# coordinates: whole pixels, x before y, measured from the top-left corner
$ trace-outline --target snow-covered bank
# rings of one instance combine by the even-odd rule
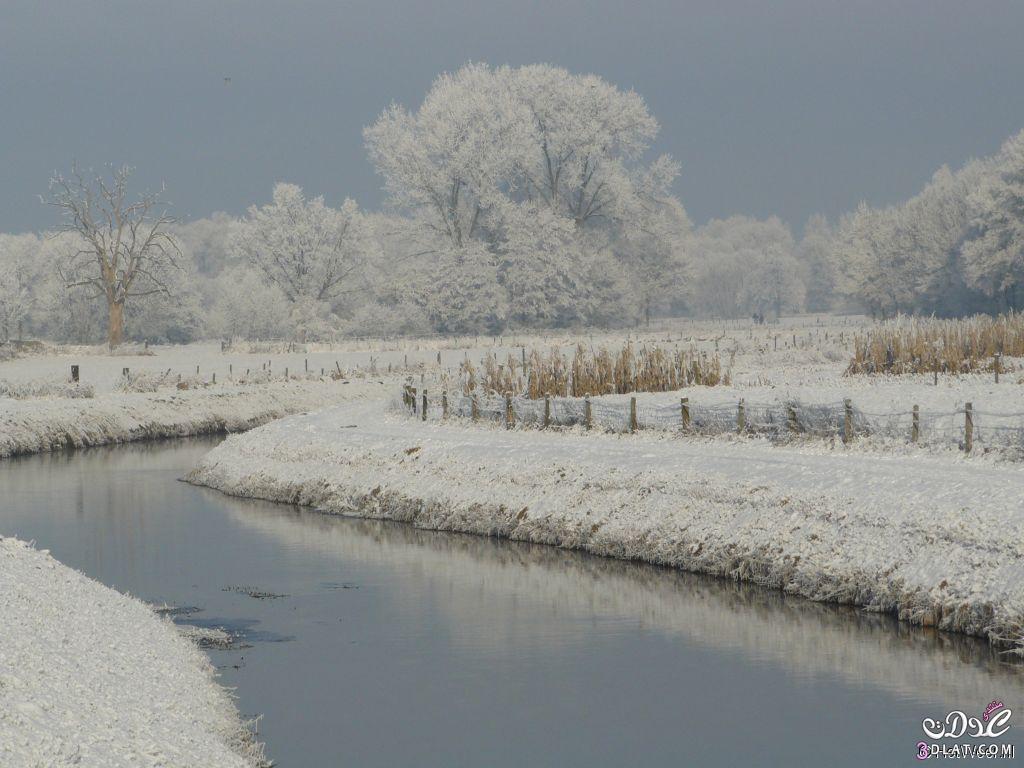
[[[350,400],[379,394],[386,388],[379,379],[353,381],[309,380],[271,382],[257,386],[222,385],[199,390],[165,390],[152,393],[108,393],[91,399],[47,398],[28,400],[0,399],[0,458],[72,447],[76,448],[144,439],[242,431],[284,416]]]
[[[229,493],[314,506],[328,512],[407,521],[424,528],[503,536],[763,583],[814,599],[866,606],[922,625],[1019,642],[1024,614],[1024,470],[1017,466],[965,461],[952,456],[874,456],[842,451],[824,453],[752,443],[673,439],[648,435],[627,437],[478,429],[417,422],[383,413],[379,404],[349,405],[282,420],[228,440],[205,457],[188,479]]]
[[[55,561],[50,555],[14,538],[0,538],[0,765],[12,768],[66,765],[101,766],[209,766],[247,768],[262,763],[262,751],[242,724],[227,692],[216,683],[212,666],[203,653],[143,603],[108,588]]]

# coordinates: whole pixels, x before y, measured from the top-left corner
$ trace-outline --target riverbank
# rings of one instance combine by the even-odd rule
[[[351,400],[380,395],[386,387],[379,378],[335,381],[330,379],[300,379],[263,382],[251,385],[222,384],[200,389],[179,390],[167,388],[153,392],[104,393],[91,398],[0,399],[0,459],[16,455],[150,439],[243,431],[281,417]]]
[[[1024,638],[1024,474],[1020,467],[944,456],[880,456],[816,447],[772,447],[758,441],[684,440],[653,435],[601,436],[426,424],[384,412],[380,403],[334,407],[313,415],[289,418],[231,438],[207,455],[187,479],[231,494],[306,505],[337,514],[406,521],[423,528],[506,537],[664,565],[772,586],[812,599],[861,606],[921,625],[981,636],[994,643],[1020,646]]]
[[[227,692],[216,683],[212,666],[204,654],[142,602],[108,588],[59,563],[47,553],[17,539],[0,537],[0,626],[4,627],[0,650],[0,766],[77,765],[132,766],[217,766],[247,768],[263,765],[262,748],[241,721]]]

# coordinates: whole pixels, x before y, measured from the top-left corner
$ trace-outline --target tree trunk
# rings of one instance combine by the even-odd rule
[[[108,304],[109,315],[108,334],[108,344],[111,349],[115,348],[123,342],[124,332],[124,304],[116,301]]]

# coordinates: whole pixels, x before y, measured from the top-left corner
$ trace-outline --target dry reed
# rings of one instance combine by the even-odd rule
[[[854,336],[854,356],[846,370],[847,374],[883,373],[902,374],[934,372],[965,373],[994,369],[996,355],[1011,357],[1024,357],[1024,315],[1015,313],[994,317],[981,315],[968,318],[943,320],[932,318],[917,318],[899,317],[885,323],[865,334]]]
[[[461,390],[466,394],[478,391],[503,393],[511,392],[534,399],[550,396],[579,397],[587,395],[674,391],[687,386],[729,384],[729,374],[724,372],[718,355],[691,354],[681,351],[643,346],[638,350],[628,343],[615,353],[603,347],[596,351],[578,344],[571,360],[555,348],[545,354],[535,349],[525,356],[525,363],[510,355],[504,363],[499,363],[494,355],[485,358],[480,372],[468,361],[463,362],[460,369]]]

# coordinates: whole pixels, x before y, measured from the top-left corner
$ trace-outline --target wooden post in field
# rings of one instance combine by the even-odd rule
[[[196,373],[197,377],[199,375],[200,367],[198,364],[196,367]]]
[[[123,367],[122,370],[122,375],[125,379],[129,378],[129,368],[127,367]]]
[[[212,384],[216,384],[216,374],[214,371],[212,374]]]
[[[427,390],[424,388],[422,396],[422,405],[421,420],[426,421],[427,417],[428,399]]]
[[[680,399],[681,415],[682,428],[684,432],[689,432],[691,425],[690,405],[689,407],[688,397],[684,397]]]
[[[634,395],[630,400],[629,432],[634,433],[638,430],[636,397]]]
[[[787,407],[787,428],[791,435],[795,435],[799,429],[799,425],[795,408],[791,403]]]
[[[309,370],[308,365],[308,358],[304,358],[304,365],[305,371],[307,374]]]
[[[543,426],[546,430],[550,425],[551,407],[550,395],[546,394],[544,398],[544,413]]]
[[[289,377],[289,370],[287,366],[285,367],[284,378],[287,380]]]
[[[479,411],[478,396],[476,392],[471,393],[471,418],[474,422],[479,420]]]
[[[585,428],[589,431],[592,427],[592,412],[589,392],[585,396],[584,407],[584,420]]]
[[[229,364],[229,378],[233,378],[233,364]]]
[[[416,387],[411,387],[412,405],[412,410],[413,414],[417,414],[417,395],[418,393]]]
[[[842,439],[844,443],[848,443],[852,440],[853,432],[853,409],[851,399],[847,398],[844,401],[844,427]]]
[[[1001,361],[1001,353],[996,353],[994,357],[994,379],[996,384],[1000,383],[999,382]]]
[[[78,383],[80,379],[80,370],[79,365],[75,364],[71,366],[71,378],[73,383]]]
[[[512,391],[507,391],[505,395],[506,425],[506,429],[512,429],[514,425],[514,413],[512,401]]]
[[[741,398],[738,403],[737,416],[737,433],[742,434],[746,428],[746,421],[745,404],[744,399]]]
[[[938,376],[939,364],[937,356],[934,360],[933,373],[933,382],[936,387],[938,384]]]
[[[919,440],[920,426],[920,414],[918,405],[914,403],[912,411],[912,423],[911,442],[916,444]]]
[[[442,394],[442,419],[447,420],[449,413],[449,408],[447,394],[445,390]]]
[[[437,363],[440,367],[441,363],[441,354],[440,349],[437,354]]]
[[[965,403],[965,452],[970,453],[973,446],[973,410],[971,401],[970,402]]]

